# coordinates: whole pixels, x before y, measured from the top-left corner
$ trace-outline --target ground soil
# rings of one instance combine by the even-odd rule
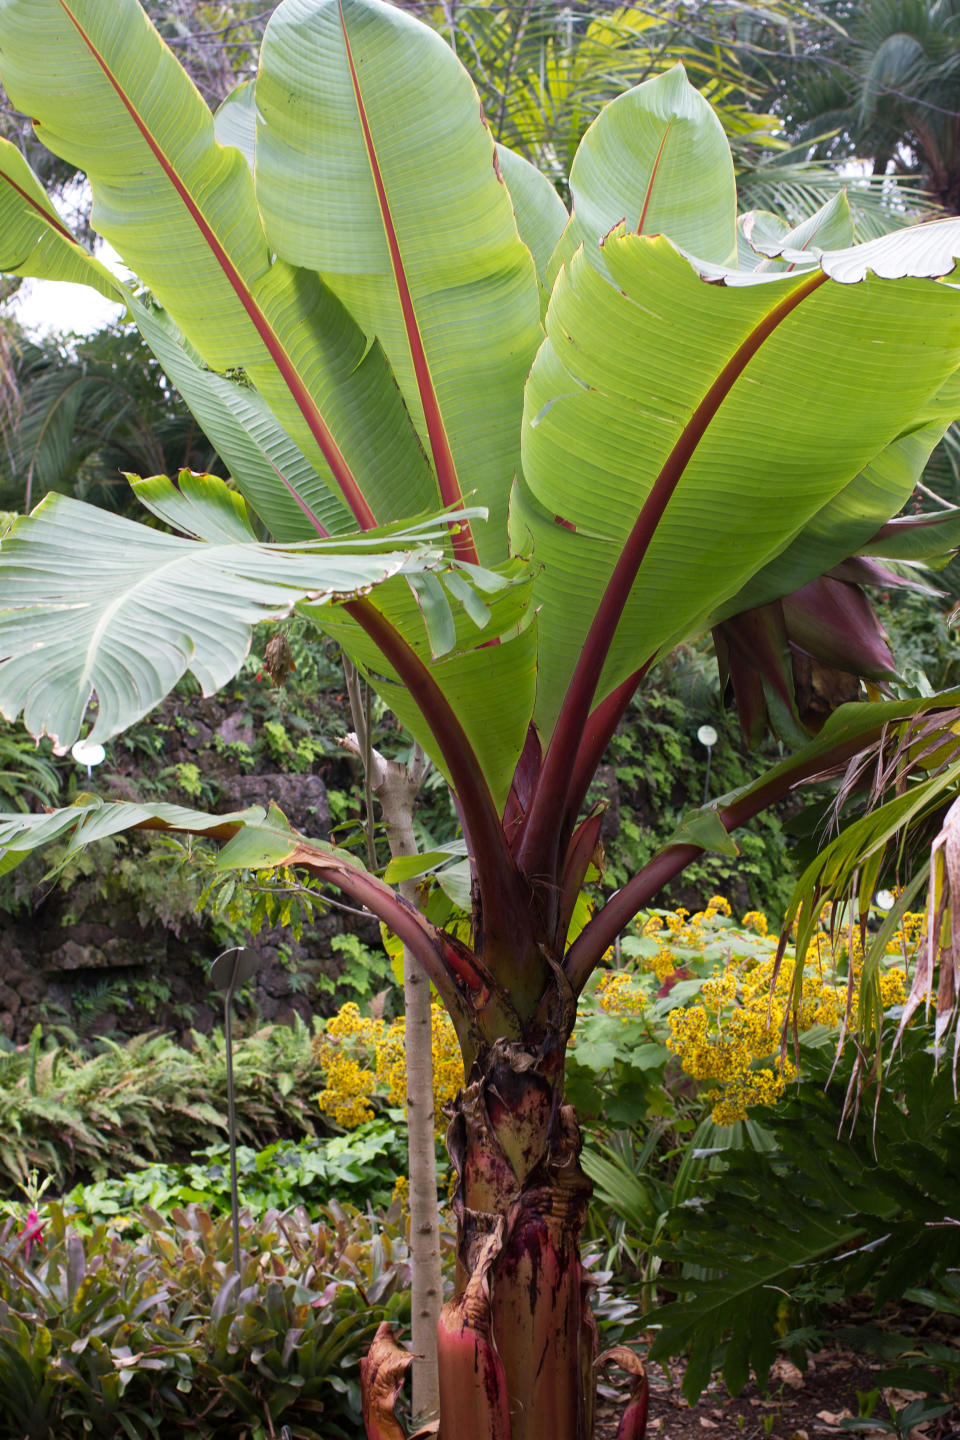
[[[810,1357],[803,1373],[783,1356],[775,1362],[766,1391],[761,1393],[753,1382],[737,1397],[731,1397],[721,1382],[716,1380],[692,1408],[681,1396],[682,1366],[673,1366],[669,1378],[659,1369],[650,1369],[651,1399],[647,1434],[648,1440],[742,1440],[826,1440],[832,1436],[897,1434],[892,1430],[857,1431],[844,1427],[841,1422],[861,1414],[859,1398],[879,1389],[873,1418],[887,1417],[886,1399],[901,1411],[918,1393],[880,1387],[877,1377],[891,1363],[838,1344],[828,1344]],[[615,1440],[629,1386],[623,1388],[604,1385],[601,1390],[596,1440]],[[910,1431],[911,1440],[960,1440],[960,1401],[951,1412]],[[960,1333],[952,1327],[935,1338],[960,1350]]]

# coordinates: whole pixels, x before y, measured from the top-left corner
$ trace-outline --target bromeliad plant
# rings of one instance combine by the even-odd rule
[[[74,242],[16,149],[2,149],[0,261],[9,272],[88,282],[121,298],[229,467],[234,485],[191,474],[132,481],[136,494],[173,535],[52,495],[13,528],[0,553],[0,711],[69,747],[95,694],[94,739],[107,739],[148,711],[188,668],[210,692],[237,671],[255,621],[297,610],[336,637],[450,780],[462,819],[471,872],[472,943],[439,928],[351,855],[292,832],[276,809],[216,817],[170,807],[82,801],[65,811],[9,818],[0,832],[7,866],[55,836],[77,845],[132,827],[203,833],[223,842],[222,867],[302,866],[376,913],[421,961],[455,1024],[465,1069],[447,1137],[457,1175],[458,1285],[440,1320],[440,1429],[447,1440],[583,1440],[593,1434],[595,1336],[578,1242],[589,1193],[575,1114],[564,1102],[564,1056],[582,986],[626,921],[705,847],[734,848],[728,833],[804,778],[843,761],[917,709],[911,701],[842,706],[810,742],[743,793],[698,814],[572,938],[571,915],[599,841],[600,814],[583,803],[605,745],[647,672],[683,637],[716,626],[753,735],[764,716],[802,738],[798,681],[829,695],[831,674],[888,670],[856,582],[877,576],[876,557],[916,561],[957,541],[960,514],[893,520],[960,402],[960,293],[954,285],[960,221],[943,221],[855,246],[842,200],[792,232],[766,214],[737,221],[733,168],[720,124],[677,67],[611,102],[584,137],[570,175],[571,215],[539,172],[491,140],[472,84],[441,38],[381,0],[283,0],[266,29],[258,76],[213,117],[134,0],[0,0],[0,72],[12,102],[32,116],[45,145],[84,171],[94,194],[93,221],[146,287],[126,289]],[[400,1434],[389,1408],[408,1358],[383,1334],[368,1361],[366,1421],[370,1437]],[[642,1434],[646,1402],[639,1383],[620,1434]],[[874,557],[821,581],[852,555]]]

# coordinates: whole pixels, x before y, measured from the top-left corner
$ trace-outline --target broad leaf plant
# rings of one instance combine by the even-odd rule
[[[862,588],[960,541],[960,511],[896,518],[960,403],[960,220],[942,220],[856,245],[842,196],[794,230],[764,212],[737,218],[734,170],[721,124],[677,66],[612,100],[584,135],[570,173],[571,212],[532,164],[492,141],[472,81],[439,35],[382,0],[282,0],[266,28],[257,76],[213,114],[134,0],[0,0],[0,76],[13,105],[32,117],[40,141],[88,177],[95,226],[138,279],[124,284],[75,241],[17,148],[0,144],[0,268],[12,274],[84,282],[121,301],[228,466],[231,483],[192,473],[131,479],[151,519],[140,525],[54,493],[16,523],[0,548],[0,711],[67,749],[94,715],[91,738],[104,741],[141,718],[190,670],[209,694],[238,672],[255,623],[297,612],[335,638],[449,780],[461,817],[471,871],[472,944],[440,930],[352,854],[292,831],[277,809],[219,816],[84,798],[63,811],[3,818],[4,867],[53,838],[79,845],[132,828],[204,834],[223,843],[222,867],[300,866],[376,914],[418,958],[450,1013],[463,1051],[464,1082],[449,1123],[459,1241],[456,1291],[440,1316],[440,1433],[444,1440],[589,1440],[594,1431],[596,1336],[578,1244],[589,1194],[575,1115],[564,1101],[564,1057],[582,987],[628,919],[705,848],[736,849],[729,833],[804,779],[844,764],[912,721],[916,702],[859,698],[859,675],[881,686],[895,667]],[[771,725],[794,752],[748,789],[700,811],[572,937],[571,916],[599,841],[601,815],[585,799],[608,740],[657,662],[686,638],[709,629],[751,738]],[[409,1358],[383,1333],[366,1361],[366,1426],[371,1439],[402,1434],[391,1408]],[[643,1434],[646,1404],[641,1375],[619,1431],[624,1440]]]

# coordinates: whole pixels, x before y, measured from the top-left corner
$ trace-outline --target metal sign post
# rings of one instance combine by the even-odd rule
[[[236,1128],[233,1074],[231,1019],[232,1002],[236,988],[257,973],[260,963],[258,954],[253,949],[236,947],[221,953],[211,964],[210,981],[213,987],[224,992],[224,1024],[226,1053],[230,1162],[234,1273],[239,1278],[240,1273],[239,1208],[236,1148]]]

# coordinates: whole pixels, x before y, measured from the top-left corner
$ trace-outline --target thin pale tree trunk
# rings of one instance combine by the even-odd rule
[[[430,983],[417,958],[403,947],[406,1067],[406,1113],[409,1150],[411,1283],[412,1397],[413,1413],[423,1420],[435,1414],[439,1407],[437,1360],[437,1328],[442,1302],[442,1286],[436,1166]],[[417,853],[412,824],[413,802],[423,776],[386,760],[386,776],[381,786],[374,783],[374,792],[379,799],[391,854],[394,858]],[[417,904],[416,883],[410,880],[399,885],[401,896],[413,906]]]
[[[437,1330],[442,1301],[442,1286],[435,1148],[435,1117],[433,1093],[432,1026],[429,981],[417,958],[403,947],[406,1078],[406,1114],[408,1134],[411,1283],[412,1406],[415,1415],[424,1420],[436,1414],[439,1408]],[[417,854],[412,821],[414,803],[428,763],[417,745],[409,767],[387,759],[371,746],[368,736],[349,735],[342,743],[344,748],[366,760],[367,783],[372,795],[379,801],[391,856],[395,858]],[[402,897],[413,907],[417,906],[416,882],[408,881],[398,885]],[[359,707],[352,705],[356,723]]]

